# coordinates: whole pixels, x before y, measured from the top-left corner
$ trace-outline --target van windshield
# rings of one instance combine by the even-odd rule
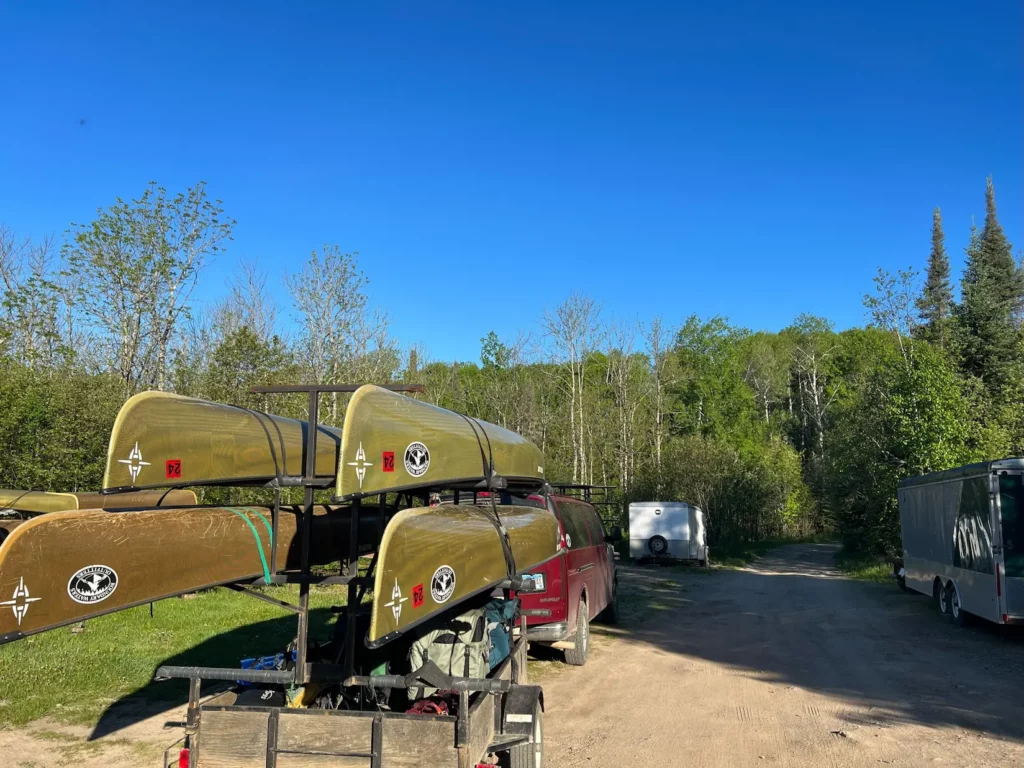
[[[1004,550],[1005,572],[1007,577],[1024,577],[1024,477],[1020,474],[1004,474],[999,476],[1002,538]]]

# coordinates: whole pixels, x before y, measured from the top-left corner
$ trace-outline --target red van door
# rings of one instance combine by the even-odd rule
[[[588,600],[588,619],[594,616],[595,585],[598,578],[595,559],[595,551],[586,514],[588,510],[587,506],[574,499],[563,498],[556,501],[562,523],[568,549],[566,557],[566,572],[568,583],[568,605],[569,627],[576,629],[576,612],[585,590]]]

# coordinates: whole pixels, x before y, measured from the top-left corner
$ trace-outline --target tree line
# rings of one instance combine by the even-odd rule
[[[609,516],[620,522],[627,502],[644,499],[688,499],[707,510],[712,544],[837,532],[850,547],[871,553],[899,550],[899,522],[894,488],[906,476],[1024,452],[1024,271],[997,219],[994,187],[988,179],[982,228],[972,227],[957,299],[938,207],[923,281],[913,267],[891,274],[880,270],[864,302],[868,323],[838,332],[826,318],[802,314],[778,333],[733,326],[725,317],[656,318],[646,323],[609,317],[599,302],[575,292],[514,339],[486,334],[477,361],[440,361],[418,348],[402,348],[390,333],[388,315],[371,305],[357,255],[331,245],[314,250],[282,279],[292,303],[279,308],[267,288],[270,276],[255,263],[241,262],[216,303],[200,305],[193,296],[206,267],[229,247],[235,223],[201,183],[174,195],[153,183],[134,201],[117,200],[87,224],[72,224],[61,239],[21,240],[9,227],[0,227],[0,402],[0,486],[54,490],[94,489],[100,485],[109,430],[122,401],[140,390],[159,389],[301,417],[302,400],[250,395],[252,386],[301,382],[404,382],[425,384],[427,400],[519,431],[542,447],[549,479],[614,486]],[[341,424],[346,400],[339,395],[321,405],[324,422]]]

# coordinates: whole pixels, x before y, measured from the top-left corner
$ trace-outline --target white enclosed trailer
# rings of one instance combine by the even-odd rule
[[[629,530],[630,556],[636,560],[654,557],[687,561],[695,561],[703,565],[708,562],[708,552],[704,514],[700,508],[684,502],[634,502],[629,505]]]
[[[897,572],[901,585],[934,598],[941,613],[960,624],[971,614],[998,623],[1018,623],[1024,621],[1024,458],[1011,458],[975,464],[904,480],[899,484],[898,495],[902,534],[903,556]]]

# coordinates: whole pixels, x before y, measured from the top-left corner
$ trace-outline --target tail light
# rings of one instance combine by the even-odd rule
[[[179,754],[178,763],[178,768],[189,768],[190,764],[190,752],[189,748],[182,748]]]

